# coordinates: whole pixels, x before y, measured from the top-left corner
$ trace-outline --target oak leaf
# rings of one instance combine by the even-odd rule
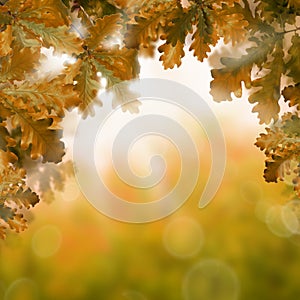
[[[295,83],[299,83],[300,81],[300,59],[299,55],[300,43],[300,38],[299,34],[295,34],[292,38],[292,45],[288,51],[290,58],[286,65],[286,67],[288,70],[288,71],[287,75],[293,78],[293,79]]]
[[[279,129],[275,127],[274,129],[268,128],[266,128],[267,133],[264,133],[260,134],[259,138],[257,138],[255,145],[260,148],[261,151],[265,151],[266,156],[267,155],[275,153],[279,146],[279,145],[283,146],[282,144],[284,140],[284,134]]]
[[[43,158],[43,162],[52,162],[57,163],[61,161],[64,154],[64,144],[60,140],[62,134],[61,130],[53,130],[49,129],[53,121],[50,119],[36,120],[38,121],[33,120],[30,116],[27,115],[26,111],[19,110],[18,113],[12,116],[11,119],[12,126],[15,128],[19,126],[22,132],[21,149],[26,150],[31,146],[30,151],[32,159],[37,159],[42,156]]]
[[[40,54],[35,48],[33,50],[29,48],[22,49],[15,49],[12,54],[8,56],[1,59],[0,60],[2,64],[0,74],[0,82],[4,82],[8,81],[12,82],[15,80],[19,81],[24,80],[26,75],[29,73],[34,72],[36,67],[38,66]]]
[[[158,39],[162,33],[162,27],[166,26],[167,20],[167,16],[176,6],[172,3],[164,2],[160,2],[151,9],[146,6],[141,8],[139,14],[134,14],[132,18],[127,26],[127,31],[125,35],[125,43],[127,47],[132,48],[146,48],[150,47],[151,43],[158,40]]]
[[[36,47],[41,48],[42,44],[41,40],[32,32],[27,28],[17,23],[16,23],[12,25],[13,34],[14,38],[13,42],[13,46],[20,49],[25,48],[32,48]]]
[[[180,5],[177,9],[172,11],[171,15],[167,17],[171,19],[167,24],[164,35],[163,35],[162,39],[165,39],[167,44],[171,43],[175,47],[178,41],[183,44],[184,44],[187,34],[193,32],[193,25],[195,25],[196,19],[197,7],[193,6],[189,8],[182,8]]]
[[[8,25],[4,31],[0,32],[0,57],[2,56],[6,56],[10,54],[12,50],[11,48],[11,44],[13,39],[12,32],[12,26],[10,25]]]
[[[247,20],[246,21],[242,13],[237,12],[236,7],[239,8],[240,4],[235,3],[235,6],[231,7],[223,4],[221,9],[217,11],[219,12],[215,19],[220,36],[224,37],[224,43],[226,44],[231,41],[233,46],[238,43],[239,43],[245,40],[247,34],[247,30],[246,28],[249,24]]]
[[[280,108],[278,102],[281,95],[281,77],[284,72],[284,60],[283,62],[284,53],[282,43],[282,41],[277,41],[275,49],[273,53],[272,52],[273,61],[264,65],[264,67],[270,70],[268,74],[263,77],[256,79],[252,82],[252,87],[259,87],[260,89],[251,95],[250,94],[249,101],[251,103],[257,103],[252,111],[254,112],[258,112],[258,117],[260,120],[260,124],[266,123],[266,124],[270,123],[272,119],[277,121]]]
[[[2,93],[2,102],[4,106],[12,112],[10,118],[11,126],[15,129],[20,128],[22,136],[21,137],[20,146],[22,150],[30,149],[31,159],[37,159],[43,156],[43,162],[53,162],[57,163],[61,161],[64,154],[64,144],[60,140],[63,131],[49,129],[53,122],[52,118],[39,120],[34,119],[31,112],[22,108],[25,107],[24,102]]]
[[[100,84],[99,79],[97,76],[95,67],[94,66],[88,59],[83,59],[85,60],[80,60],[81,64],[79,71],[79,74],[74,78],[77,83],[75,87],[75,89],[79,94],[79,96],[81,100],[81,102],[79,106],[80,111],[83,112],[90,107],[90,105],[94,100],[96,97],[97,93],[100,88]],[[90,113],[93,113],[93,110],[89,110]]]
[[[23,208],[30,209],[30,208],[35,206],[39,201],[39,199],[38,195],[34,192],[32,192],[29,188],[25,190],[21,187],[20,187],[16,193],[10,193],[10,194],[6,196],[6,201],[7,203],[11,203],[11,202],[19,206],[19,208]]]
[[[300,110],[300,83],[299,83],[294,86],[291,85],[284,88],[285,89],[281,92],[284,97],[285,102],[288,102],[290,107],[295,106],[296,106],[296,109]]]
[[[98,51],[93,53],[95,58],[100,64],[104,65],[107,69],[112,71],[115,77],[119,78],[122,80],[129,80],[137,77],[139,70],[139,64],[138,60],[137,55],[138,54],[136,49],[129,49],[125,47],[121,48],[117,45],[106,51]]]
[[[42,45],[47,48],[54,47],[54,53],[66,53],[71,55],[74,54],[79,54],[83,52],[82,41],[77,36],[74,32],[69,32],[69,28],[65,25],[54,28],[52,27],[47,27],[43,24],[39,24],[23,20],[18,22],[25,27],[33,33],[38,37],[40,37],[42,41]]]
[[[39,82],[32,85],[27,81],[19,85],[10,87],[9,89],[4,89],[3,92],[7,94],[16,98],[22,98],[26,104],[27,102],[29,107],[34,107],[37,112],[43,111],[47,111],[51,113],[53,109],[59,117],[64,117],[64,109],[69,110],[79,105],[80,101],[78,95],[74,90],[73,84],[63,84],[60,78],[55,78],[49,82],[45,81]]]
[[[31,22],[43,24],[48,27],[56,27],[65,25],[69,25],[68,10],[66,6],[59,0],[28,0],[24,2],[28,5],[21,10],[23,11],[19,11],[18,16],[20,18]]]
[[[192,37],[193,42],[192,43],[189,49],[190,51],[194,49],[194,54],[198,59],[201,63],[204,59],[208,57],[207,53],[211,51],[210,45],[211,46],[215,46],[219,38],[216,31],[215,27],[212,22],[212,21],[209,16],[205,11],[200,10],[198,13],[197,22],[196,28],[197,28]]]
[[[174,47],[171,43],[167,44],[167,43],[162,45],[158,48],[159,52],[163,52],[163,53],[160,57],[160,61],[162,61],[165,69],[172,69],[176,65],[179,67],[181,64],[181,59],[185,54],[183,49],[184,45],[179,39],[175,45]]]
[[[85,42],[89,49],[95,49],[99,47],[101,48],[105,48],[105,43],[109,42],[109,40],[114,38],[122,28],[122,25],[120,24],[121,20],[121,15],[119,14],[114,14],[112,15],[104,16],[104,17],[100,19],[100,18],[96,20],[95,25],[89,28],[89,32],[90,36],[87,38]]]
[[[242,56],[239,58],[231,58],[225,57],[221,58],[221,62],[225,67],[218,69],[212,69],[211,73],[213,78],[213,79],[210,85],[211,89],[210,93],[213,97],[214,100],[218,102],[226,100],[232,101],[231,92],[237,97],[242,97],[242,82],[244,82],[246,88],[251,88],[251,72],[254,65],[261,67],[263,63],[267,58],[268,54],[273,51],[274,46],[276,38],[272,36],[265,38],[261,39],[253,38],[252,41],[256,43],[258,46],[246,49],[247,54]]]

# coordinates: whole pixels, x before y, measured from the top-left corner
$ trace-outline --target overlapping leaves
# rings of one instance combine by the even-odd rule
[[[61,163],[65,152],[60,124],[66,112],[77,106],[84,117],[93,113],[93,105],[102,100],[97,98],[99,89],[112,88],[115,92],[113,106],[122,105],[123,110],[136,112],[139,104],[136,100],[129,105],[124,105],[127,89],[119,89],[115,84],[138,77],[140,69],[137,55],[142,54],[153,56],[157,46],[163,67],[168,70],[181,65],[186,51],[192,51],[194,56],[201,62],[207,57],[220,40],[226,45],[230,44],[241,51],[241,56],[221,57],[222,67],[212,70],[211,94],[216,101],[231,100],[233,96],[242,97],[246,88],[249,93],[249,101],[254,105],[253,112],[258,113],[260,123],[274,123],[258,140],[256,144],[267,155],[265,175],[267,182],[285,178],[286,174],[293,173],[295,190],[299,193],[300,187],[299,165],[292,167],[291,161],[300,162],[299,148],[300,66],[299,52],[300,40],[297,24],[300,14],[299,0],[254,0],[255,4],[246,0],[187,1],[167,0],[100,0],[75,0],[70,2],[66,0],[9,0],[0,2],[0,158],[2,167],[0,171],[0,235],[4,236],[8,228],[20,231],[26,227],[26,223],[19,209],[27,209],[36,204],[40,197],[25,184],[26,176],[25,169],[30,170],[29,160],[44,163]],[[43,48],[53,48],[55,55],[66,54],[75,60],[67,64],[57,76],[39,76]],[[290,107],[292,112],[281,117],[279,102],[282,98]],[[52,187],[40,184],[38,188],[41,194]]]
[[[263,151],[264,151],[267,157],[266,163],[266,167],[264,172],[264,176],[267,182],[277,182],[277,180],[285,180],[286,175],[291,175],[294,188],[300,198],[300,183],[299,179],[300,173],[300,165],[299,161],[300,153],[300,119],[297,114],[288,113],[283,116],[281,121],[276,123],[272,128],[268,128],[266,133],[261,134],[257,140],[256,145]]]
[[[290,172],[294,173],[295,190],[299,191],[299,169],[290,170],[290,160],[300,163],[298,131],[297,127],[299,123],[297,120],[298,116],[300,96],[300,75],[299,71],[300,67],[299,52],[300,41],[295,19],[299,14],[299,4],[293,1],[287,5],[286,1],[267,1],[256,1],[258,4],[250,17],[245,15],[249,24],[248,28],[249,42],[254,43],[247,49],[245,54],[238,58],[231,58],[225,57],[221,58],[222,68],[212,70],[211,94],[216,101],[231,100],[233,94],[237,97],[242,97],[243,91],[243,86],[249,90],[249,102],[255,105],[252,111],[257,113],[261,124],[276,123],[271,129],[267,127],[267,133],[261,135],[256,144],[261,150],[265,150],[267,158],[266,162],[265,179],[269,182],[275,182],[279,179],[283,180]],[[292,113],[281,117],[279,102],[281,98],[290,105]],[[292,29],[284,29],[289,25],[293,25]],[[294,84],[285,85],[286,81]]]
[[[138,75],[139,69],[136,50],[125,48],[117,39],[121,38],[114,34],[122,29],[122,15],[112,10],[110,15],[100,10],[94,14],[89,6],[90,17],[86,11],[77,11],[77,16],[88,33],[84,38],[79,28],[73,27],[70,9],[62,2],[58,0],[31,1],[27,0],[21,2],[10,0],[0,7],[0,64],[0,144],[4,170],[1,174],[0,229],[0,234],[3,238],[8,228],[18,231],[23,230],[26,226],[26,221],[21,213],[18,213],[18,207],[30,208],[29,203],[33,205],[39,201],[39,196],[33,192],[25,184],[26,175],[24,168],[28,167],[28,159],[38,160],[44,163],[60,163],[65,153],[64,144],[61,140],[62,132],[60,124],[67,110],[78,107],[82,113],[93,103],[101,86],[101,77],[106,78],[110,87],[123,80],[134,78]],[[63,71],[57,77],[42,76],[38,75],[42,55],[41,51],[42,47],[47,48],[53,47],[55,55],[64,53],[75,58],[75,63],[66,65]],[[37,188],[42,196],[45,192],[45,185],[39,185]],[[4,186],[5,182],[10,182],[10,189]],[[11,178],[14,173],[19,176]]]

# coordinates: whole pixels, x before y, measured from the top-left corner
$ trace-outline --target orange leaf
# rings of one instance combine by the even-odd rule
[[[181,59],[185,54],[183,48],[184,45],[179,39],[174,47],[171,43],[168,44],[166,43],[160,46],[158,50],[162,53],[163,51],[163,53],[160,57],[160,61],[162,61],[165,69],[172,69],[176,65],[179,67],[181,64]]]

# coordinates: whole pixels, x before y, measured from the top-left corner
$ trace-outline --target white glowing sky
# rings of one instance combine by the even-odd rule
[[[241,136],[248,143],[252,144],[255,140],[259,133],[264,132],[265,125],[259,125],[259,121],[256,114],[251,112],[253,105],[249,104],[246,95],[239,99],[235,99],[231,102],[226,101],[219,103],[214,102],[210,93],[210,82],[212,79],[210,72],[211,68],[206,60],[202,63],[198,62],[191,52],[186,49],[185,56],[182,60],[182,64],[179,68],[175,68],[171,70],[164,70],[159,58],[160,55],[157,51],[155,59],[150,59],[140,58],[141,71],[140,78],[163,78],[180,82],[198,93],[208,104],[216,115],[221,125],[225,132],[225,136],[239,139]],[[46,49],[41,50],[49,59],[42,64],[42,73],[47,74],[53,72],[58,74],[63,67],[63,63],[66,61],[70,62],[70,58],[66,55],[59,56],[53,56],[52,50]],[[64,140],[71,151],[74,136],[79,118],[77,112],[75,111],[70,114],[67,114],[63,123],[64,129]],[[123,123],[122,116],[120,116],[120,124],[115,124],[117,128]]]
[[[163,78],[180,82],[196,92],[205,100],[206,100],[221,122],[225,122],[229,125],[234,125],[235,130],[241,129],[244,131],[249,131],[261,132],[263,126],[259,126],[259,121],[256,114],[251,113],[253,105],[249,104],[245,96],[240,99],[235,99],[231,102],[227,102],[215,103],[212,98],[209,92],[210,88],[210,82],[212,79],[210,72],[211,68],[208,63],[207,60],[202,63],[198,62],[191,52],[185,51],[185,56],[182,60],[182,65],[171,70],[164,70],[162,64],[159,60],[160,55],[157,51],[155,58],[151,59],[140,58],[141,69],[140,76],[142,78],[152,77],[157,78]],[[46,74],[52,73],[58,73],[63,67],[63,63],[68,60],[69,64],[73,59],[64,54],[60,56],[54,56],[51,49],[47,49],[43,48],[42,51],[49,59],[42,64],[42,73]]]

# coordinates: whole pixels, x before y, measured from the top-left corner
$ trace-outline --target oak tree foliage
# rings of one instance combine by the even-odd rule
[[[52,189],[49,182],[61,189],[64,178],[70,174],[69,167],[62,161],[65,151],[60,124],[67,112],[75,108],[86,117],[86,112],[93,115],[93,107],[99,88],[112,88],[116,84],[139,76],[138,55],[153,56],[156,50],[160,53],[160,60],[165,70],[180,65],[186,51],[190,51],[201,62],[209,57],[217,44],[222,43],[234,49],[232,57],[222,56],[220,69],[212,67],[211,95],[215,101],[226,101],[246,95],[261,123],[270,126],[258,138],[256,144],[266,154],[266,167],[264,175],[267,182],[276,182],[284,179],[287,174],[294,174],[293,183],[296,195],[300,196],[300,119],[299,115],[300,101],[300,0],[191,0],[187,1],[169,0],[78,0],[0,0],[0,224],[0,237],[4,237],[9,229],[19,232],[27,227],[22,211],[35,206],[43,195]],[[43,56],[41,48],[54,48],[54,54],[67,54],[76,60],[73,64],[66,65],[62,72],[54,77],[37,75]],[[27,175],[33,170],[42,176],[36,176],[40,193],[33,192],[27,184]],[[286,102],[291,111],[283,113],[279,101]],[[122,104],[121,97],[115,97],[114,105]],[[127,106],[123,108],[136,111],[137,107]],[[106,79],[107,86],[103,84],[102,78]],[[55,183],[55,176],[60,179]]]

